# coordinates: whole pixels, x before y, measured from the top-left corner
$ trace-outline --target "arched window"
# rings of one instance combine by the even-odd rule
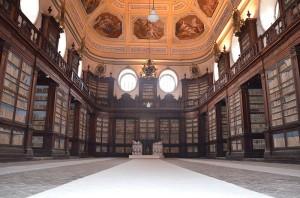
[[[35,23],[38,17],[39,13],[39,0],[21,0],[20,3],[21,10],[33,24]]]
[[[126,92],[130,92],[134,90],[136,88],[137,82],[137,76],[134,70],[127,68],[123,70],[122,70],[119,75],[118,80],[119,85],[121,89],[122,90]]]
[[[240,55],[240,48],[239,44],[238,37],[237,38],[234,34],[232,38],[231,49],[231,55],[233,62],[236,62],[238,59]]]
[[[169,93],[173,92],[177,87],[178,83],[178,79],[177,75],[173,70],[167,69],[162,72],[161,73],[159,77],[159,85],[160,89],[164,92]]]
[[[280,15],[279,6],[278,0],[261,0],[260,3],[260,18],[261,24],[264,30],[266,31],[277,19]]]
[[[60,52],[61,56],[64,57],[66,50],[66,41],[67,41],[66,37],[66,33],[64,32],[60,34],[60,37],[58,45],[58,52]]]

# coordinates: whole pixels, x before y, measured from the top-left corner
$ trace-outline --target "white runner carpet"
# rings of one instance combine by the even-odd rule
[[[182,168],[158,159],[136,159],[130,161],[106,170],[68,183],[47,191],[31,196],[31,198],[99,198],[103,197],[116,198],[201,198],[266,198],[271,196],[265,195],[210,177]]]

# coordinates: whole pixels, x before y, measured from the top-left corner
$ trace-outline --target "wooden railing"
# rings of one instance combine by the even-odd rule
[[[27,41],[45,57],[61,74],[70,80],[75,86],[81,90],[83,94],[87,96],[91,96],[88,88],[79,76],[74,72],[70,75],[67,74],[69,66],[60,53],[59,54],[54,46],[50,43],[48,39],[43,37],[41,33],[22,12],[19,8],[16,8],[13,0],[0,0],[0,15],[3,19],[8,21],[9,24],[12,24],[19,34]]]
[[[251,62],[256,59],[263,50],[267,48],[273,43],[278,40],[285,31],[291,26],[299,21],[300,17],[300,1],[296,1],[290,5],[285,15],[278,18],[264,34],[260,36],[257,42],[246,50],[239,58],[230,69],[230,73],[222,76],[220,78],[214,85],[210,86],[207,92],[201,95],[199,99],[193,100],[188,100],[184,101],[185,106],[200,106],[206,103],[212,97],[216,94],[241,72],[251,65]],[[62,57],[46,38],[44,38],[40,32],[20,10],[14,6],[13,0],[0,0],[0,15],[17,29],[18,33],[28,41],[50,61],[65,77],[70,78],[74,86],[80,89],[84,95],[94,98],[86,85],[78,75],[73,71],[70,77],[67,74],[67,70],[69,66]]]
[[[233,64],[228,75],[226,74],[220,77],[219,80],[214,83],[214,85],[210,86],[207,93],[203,94],[199,99],[199,106],[204,105],[208,101],[224,87],[232,80],[237,77],[240,73],[250,66],[252,62],[258,57],[261,52],[267,48],[273,43],[280,39],[280,38],[288,29],[288,28],[297,23],[299,23],[300,17],[300,1],[296,1],[290,5],[285,15],[280,17],[270,26],[270,28],[261,35],[256,43],[248,48],[244,53],[240,55],[239,59]]]

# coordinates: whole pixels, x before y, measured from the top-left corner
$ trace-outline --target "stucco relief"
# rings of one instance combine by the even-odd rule
[[[189,15],[187,16],[182,18],[176,23],[175,32],[176,37],[180,39],[181,40],[185,40],[194,39],[201,35],[204,31],[204,25],[200,19],[195,15]]]
[[[218,5],[219,1],[217,0],[197,0],[200,8],[201,8],[201,9],[208,17],[212,17]]]
[[[87,13],[88,14],[92,13],[99,5],[101,1],[102,0],[81,0],[82,3]]]
[[[102,36],[110,38],[118,38],[122,33],[122,22],[118,17],[113,15],[109,13],[102,13],[96,18],[94,26],[94,29]]]
[[[138,18],[134,23],[134,35],[139,39],[148,39],[157,40],[161,39],[164,35],[164,25],[162,21],[157,21],[159,22],[153,23],[149,22],[146,18]]]

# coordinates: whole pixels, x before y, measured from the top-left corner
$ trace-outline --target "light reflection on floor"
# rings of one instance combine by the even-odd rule
[[[89,198],[96,198],[110,196],[108,197],[143,198],[163,197],[166,198],[182,198],[186,197],[191,198],[223,198],[264,198],[271,197],[219,180],[179,167],[157,159],[136,159],[101,172],[85,177],[44,192],[33,196],[30,198],[67,198],[65,197],[80,198],[84,197]]]

